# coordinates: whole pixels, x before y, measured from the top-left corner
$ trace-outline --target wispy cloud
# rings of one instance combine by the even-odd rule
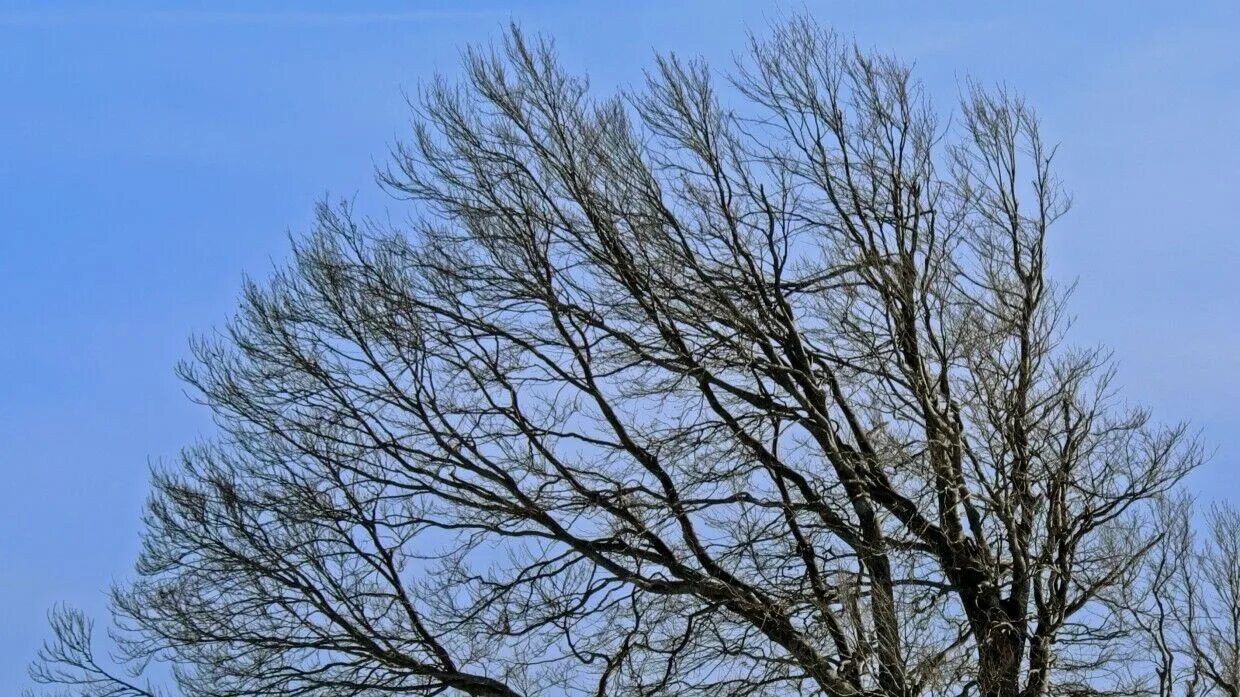
[[[0,13],[0,26],[21,27],[76,25],[177,24],[192,25],[205,24],[264,25],[298,25],[319,26],[373,24],[406,23],[496,17],[500,11],[426,10],[421,11],[371,12],[337,12],[315,11],[271,12],[225,11],[186,11],[48,12]]]

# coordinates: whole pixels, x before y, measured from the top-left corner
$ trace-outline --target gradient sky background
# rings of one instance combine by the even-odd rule
[[[188,401],[171,371],[192,335],[222,324],[235,304],[243,274],[263,276],[286,255],[288,234],[306,229],[315,200],[326,194],[357,197],[359,210],[372,213],[401,206],[376,191],[371,173],[408,126],[402,92],[438,71],[452,74],[460,46],[495,36],[509,18],[556,36],[567,64],[590,73],[600,91],[637,82],[655,49],[703,55],[722,66],[742,43],[746,26],[762,28],[775,6],[737,0],[447,2],[69,2],[0,0],[0,691],[14,692],[45,633],[45,610],[62,600],[99,613],[107,584],[126,575],[136,552],[148,465],[212,431],[208,414]],[[1240,427],[1240,195],[1240,2],[1149,3],[1117,0],[1091,3],[813,2],[790,4],[866,44],[913,60],[941,107],[949,108],[964,77],[1005,82],[1026,94],[1043,118],[1045,135],[1062,143],[1060,171],[1077,204],[1053,237],[1054,274],[1077,280],[1075,341],[1114,347],[1126,398],[1151,406],[1159,418],[1196,423],[1217,454],[1191,483],[1203,496],[1237,498]]]

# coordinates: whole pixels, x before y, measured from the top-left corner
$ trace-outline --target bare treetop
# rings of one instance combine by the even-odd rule
[[[1168,537],[1154,511],[1202,455],[1183,427],[1162,428],[1115,396],[1107,353],[1065,343],[1064,292],[1045,271],[1047,231],[1068,208],[1032,110],[1011,93],[970,87],[950,117],[939,117],[904,63],[860,50],[801,18],[751,40],[748,54],[728,76],[676,55],[659,57],[640,90],[602,99],[558,63],[551,44],[512,30],[499,49],[467,52],[463,83],[433,82],[418,96],[413,138],[396,149],[381,184],[412,202],[414,221],[396,229],[358,219],[349,205],[321,206],[317,231],[297,243],[292,262],[268,283],[252,285],[226,333],[198,342],[182,374],[216,415],[221,435],[157,474],[136,581],[114,593],[126,656],[170,660],[183,695],[769,695],[1026,697],[1144,691],[1150,680],[1115,666],[1137,632],[1115,599]],[[74,644],[51,644],[41,676],[93,695],[144,696],[72,663]]]

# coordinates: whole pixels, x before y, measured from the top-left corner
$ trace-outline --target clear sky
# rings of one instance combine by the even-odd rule
[[[107,584],[126,575],[136,552],[148,464],[211,432],[209,415],[188,401],[171,371],[191,335],[220,325],[233,309],[243,275],[263,276],[286,254],[288,233],[306,229],[315,200],[327,193],[355,197],[364,212],[400,207],[376,192],[372,171],[408,127],[402,92],[438,71],[452,74],[460,46],[494,36],[509,18],[556,36],[566,63],[591,74],[600,89],[636,82],[655,49],[703,55],[722,66],[742,44],[745,27],[762,27],[774,6],[742,0],[455,2],[357,0],[280,2],[0,1],[0,692],[13,693],[45,632],[45,610],[58,600],[99,611]],[[913,60],[941,105],[948,108],[963,78],[1005,82],[1026,94],[1043,116],[1045,134],[1062,144],[1060,171],[1077,202],[1053,241],[1055,276],[1078,280],[1073,339],[1115,349],[1125,394],[1167,420],[1188,419],[1201,428],[1216,457],[1191,482],[1203,496],[1238,498],[1240,484],[1232,474],[1240,460],[1240,155],[1240,2],[869,2],[836,0],[790,4],[859,41]]]

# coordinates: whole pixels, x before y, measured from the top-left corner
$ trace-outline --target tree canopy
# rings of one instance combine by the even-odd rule
[[[237,317],[221,332],[196,341],[181,374],[217,418],[219,434],[156,472],[136,578],[113,591],[121,652],[139,671],[118,673],[95,660],[86,617],[60,612],[34,677],[93,696],[140,697],[163,693],[139,672],[152,659],[174,666],[169,689],[188,696],[327,695],[826,695],[848,697],[1236,694],[1239,589],[1233,513],[1220,508],[1210,537],[1196,540],[1177,484],[1203,457],[1185,425],[1161,426],[1117,396],[1108,352],[1068,343],[1065,288],[1046,272],[1046,236],[1068,206],[1033,110],[1011,92],[970,85],[947,116],[935,109],[905,63],[858,48],[802,17],[755,37],[729,73],[673,54],[657,57],[643,86],[605,98],[559,63],[551,42],[512,30],[499,47],[467,51],[462,82],[431,81],[414,100],[414,130],[379,178],[412,212],[402,225],[367,220],[346,204],[321,204],[315,231],[296,241],[291,262],[268,280],[247,285]]]

